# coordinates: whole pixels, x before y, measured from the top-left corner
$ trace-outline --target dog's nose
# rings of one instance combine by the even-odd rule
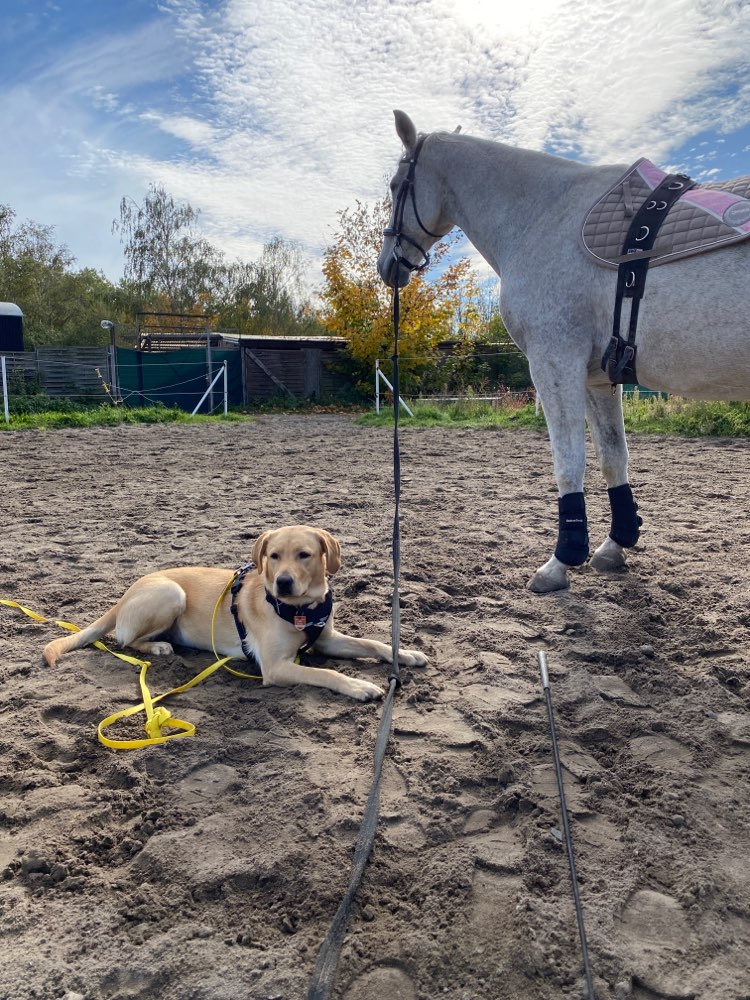
[[[289,595],[293,593],[294,580],[289,574],[283,574],[276,578],[277,591],[279,595]]]

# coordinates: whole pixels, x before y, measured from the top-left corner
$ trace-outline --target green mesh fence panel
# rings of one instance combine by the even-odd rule
[[[207,389],[209,383],[206,350],[202,348],[186,348],[164,352],[146,352],[117,347],[117,359],[120,390],[125,404],[129,406],[145,406],[161,403],[170,407],[175,405],[191,413]],[[223,362],[227,360],[228,401],[230,406],[243,403],[241,352],[229,350],[211,350],[212,379],[220,372]],[[223,412],[223,379],[219,378],[213,390],[214,412]],[[210,408],[210,397],[206,398],[198,413],[207,414]]]

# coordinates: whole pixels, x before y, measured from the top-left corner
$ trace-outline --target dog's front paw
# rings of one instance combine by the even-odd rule
[[[406,666],[425,666],[428,662],[427,658],[421,651],[407,650],[399,650],[399,663]]]
[[[377,700],[383,697],[384,691],[379,687],[367,681],[352,679],[352,685],[347,693],[358,700],[365,701]]]

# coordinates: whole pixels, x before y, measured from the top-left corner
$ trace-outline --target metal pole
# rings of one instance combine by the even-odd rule
[[[6,360],[5,356],[0,357],[0,362],[2,373],[2,384],[5,421],[8,425],[10,423],[7,379]]]
[[[111,343],[113,376],[112,380],[113,386],[113,395],[117,403],[123,402],[119,383],[119,370],[117,352],[115,326],[113,323],[111,330]]]
[[[108,358],[109,380],[111,390],[109,394],[114,403],[118,403],[122,401],[119,385],[119,374],[118,370],[115,340],[115,325],[112,321],[106,320],[101,320],[100,325],[104,330],[109,330],[110,336],[110,345],[108,349]]]
[[[375,364],[375,393],[376,409],[376,413],[379,414],[380,410],[380,392],[379,387],[380,383],[379,374],[379,361],[380,360],[376,359]]]
[[[206,320],[206,356],[207,372],[206,381],[209,386],[209,413],[213,413],[214,405],[213,385],[212,376],[213,376],[212,367],[211,338],[208,322]]]
[[[224,415],[226,416],[228,412],[228,369],[227,360],[224,358],[223,365],[223,376],[224,398]]]
[[[561,810],[561,817],[566,845],[575,908],[582,954],[586,989],[586,1000],[596,1000],[593,985],[586,938],[582,906],[580,898],[572,839],[569,823],[558,744],[556,736],[547,663],[546,652],[539,650],[538,658],[548,717]]]

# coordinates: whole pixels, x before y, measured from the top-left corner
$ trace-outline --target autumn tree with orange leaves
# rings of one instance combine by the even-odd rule
[[[357,370],[356,375],[363,387],[372,385],[375,361],[380,358],[384,371],[388,372],[393,351],[392,294],[382,281],[376,268],[382,241],[382,233],[389,221],[390,203],[387,197],[372,207],[358,201],[355,207],[339,213],[340,230],[324,254],[323,272],[326,282],[322,292],[323,308],[321,319],[329,334],[346,338]],[[446,264],[445,259],[455,241],[442,240],[430,250],[432,281],[424,273],[414,273],[408,285],[400,291],[400,325],[399,342],[400,370],[412,389],[418,389],[422,374],[434,364],[439,343],[453,337],[470,338],[475,332],[472,325],[479,322],[479,312],[466,307],[467,300],[477,295],[468,258]]]

